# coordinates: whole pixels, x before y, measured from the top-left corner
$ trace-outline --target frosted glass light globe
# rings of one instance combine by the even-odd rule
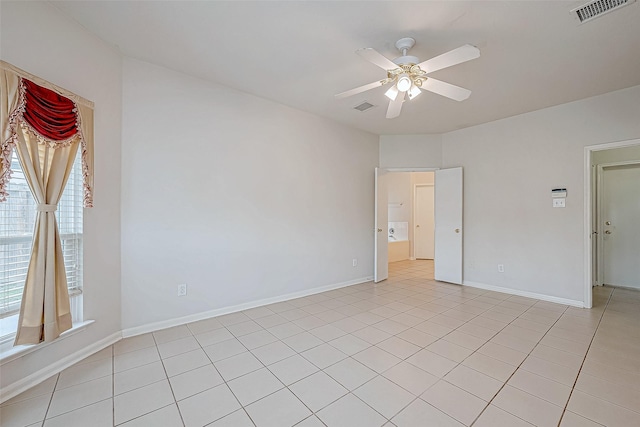
[[[410,89],[410,88],[412,84],[411,79],[406,75],[402,75],[398,80],[397,85],[396,85],[399,91],[404,92],[405,92]]]

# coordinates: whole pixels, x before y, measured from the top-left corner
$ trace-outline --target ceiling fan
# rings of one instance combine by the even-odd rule
[[[372,48],[363,48],[356,51],[357,54],[386,71],[387,78],[358,87],[335,95],[336,98],[344,98],[378,87],[391,83],[394,83],[385,94],[390,100],[386,116],[390,119],[399,116],[405,98],[412,99],[419,95],[422,89],[459,101],[467,99],[472,94],[470,90],[428,77],[427,74],[480,57],[480,49],[468,44],[420,63],[416,56],[407,55],[408,51],[415,45],[415,40],[411,38],[403,38],[397,41],[395,45],[402,55],[392,61]]]

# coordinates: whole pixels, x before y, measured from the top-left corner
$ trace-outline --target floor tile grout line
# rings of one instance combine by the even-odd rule
[[[562,313],[558,318],[548,329],[542,337],[538,340],[536,344],[533,348],[527,355],[527,357],[530,355],[541,342],[548,333],[554,326],[565,314],[569,308],[569,306],[567,306],[562,312]],[[488,407],[496,396],[497,396],[504,387],[513,376],[520,368],[522,364],[526,358],[525,358],[516,369],[504,383],[502,387],[498,391],[491,400],[487,406]],[[572,392],[573,392],[575,385],[576,382],[580,372],[580,370],[579,370],[576,376],[573,387],[571,387],[570,395],[567,398],[567,402],[566,402],[560,419],[558,423],[562,422],[561,421],[569,401]],[[589,350],[590,346],[589,347],[584,354],[583,359],[583,364],[586,357]],[[593,340],[597,331],[597,326],[593,333],[592,340]],[[480,416],[485,411],[483,410],[474,421],[474,424]],[[601,315],[601,320],[607,307],[605,305],[605,311],[604,309]],[[518,416],[509,412],[510,414],[515,416],[517,417]],[[526,393],[531,394],[523,390]],[[561,349],[557,349],[555,350],[559,350]],[[554,380],[549,379],[552,381]],[[486,411],[486,406],[485,409]]]
[[[245,405],[242,404],[234,392],[228,384],[228,382],[221,373],[207,352],[203,348],[201,343],[196,339],[200,348],[205,354],[207,358],[222,380],[224,384],[234,397],[242,410],[244,411],[247,416],[254,426],[256,425],[254,421],[246,410]],[[211,424],[237,411],[237,410],[229,413],[217,419],[213,420],[209,423],[207,425]],[[186,398],[182,400],[184,400],[196,395],[207,391],[219,386],[219,385],[207,389]],[[252,354],[248,348],[234,335],[234,337],[248,352]],[[176,400],[176,405],[182,418],[182,412],[179,407]],[[258,368],[258,369],[245,374],[237,378],[244,376],[263,368]],[[225,328],[233,335],[231,331],[228,330],[227,326],[222,326]],[[257,360],[265,367],[260,360]],[[234,357],[233,355],[229,357]],[[221,360],[226,360],[225,358]]]
[[[136,387],[132,389],[117,395],[115,393],[115,377],[116,373],[114,371],[112,374],[112,382],[113,386],[112,391],[113,420],[113,426],[121,425],[123,424],[142,417],[150,414],[154,412],[165,408],[174,404],[177,406],[171,385],[167,377],[142,386]],[[125,394],[166,380],[171,390],[174,397],[174,402],[155,409],[149,412],[144,413],[122,422],[123,423],[116,424],[115,413],[115,398]],[[145,364],[123,371],[119,372],[119,373],[138,368],[150,365],[154,363],[160,362],[163,367],[166,377],[166,371],[162,362],[162,357],[159,361],[155,361]],[[150,333],[154,341],[156,350],[158,352],[158,356],[160,356],[155,338],[152,333]],[[115,355],[112,359],[115,365]],[[145,347],[145,348],[150,348],[154,346]]]
[[[115,423],[115,418],[113,426],[116,427],[124,425],[127,423],[151,414],[155,412],[166,408],[175,404],[175,402],[173,402],[153,410],[149,412],[144,413],[122,422],[118,424]]]
[[[82,405],[73,409],[66,411],[51,417],[47,417],[53,401],[54,396],[56,392],[63,391],[75,386],[85,384],[92,381],[103,379],[108,377],[110,375],[107,375],[90,380],[86,381],[58,390],[54,389],[51,395],[50,401],[46,411],[44,420],[43,421],[43,425],[48,419],[52,419],[87,407],[104,401],[109,399],[113,399],[113,393],[111,396],[97,401]],[[59,380],[59,373],[56,381],[56,387]]]
[[[572,395],[574,391],[579,377],[587,357],[597,333],[607,308],[615,291],[615,287],[610,293],[604,308],[600,316],[597,327],[594,331],[591,341],[590,341],[577,374],[564,407],[558,425],[559,427],[566,412]]]
[[[160,353],[159,349],[157,348],[158,344],[155,336],[152,334],[153,339],[156,344],[156,349],[160,358],[160,360],[169,388],[171,391],[174,402],[171,404],[175,404],[177,410],[181,421],[184,427],[185,423],[182,413],[179,408],[177,400],[167,370],[166,372],[166,367],[163,361],[162,355]],[[187,325],[187,329],[191,334],[191,331]],[[114,426],[115,424],[115,414],[114,416]],[[140,415],[143,416],[150,413]],[[115,401],[115,396],[113,400]],[[115,408],[115,402],[114,406]],[[169,406],[171,405],[166,405]],[[158,408],[161,409],[163,408]]]
[[[102,375],[97,377],[84,380],[77,383],[66,386],[63,388],[57,389],[58,382],[59,380],[59,376],[64,370],[60,372],[51,376],[43,381],[43,382],[47,380],[52,377],[57,375],[58,377],[56,380],[56,388],[52,393],[68,389],[72,387],[78,386],[83,384],[100,379],[102,379],[110,376],[112,374],[108,374]],[[75,364],[70,367],[79,366],[81,365]],[[106,357],[105,359],[99,361],[103,361],[102,362],[106,361]],[[39,397],[37,396],[33,396],[32,398]],[[1,405],[2,406],[4,406],[6,402]]]
[[[153,334],[153,332],[149,333],[154,341],[154,346],[144,347],[149,348],[155,347],[159,357],[159,360],[155,360],[151,362],[144,364],[125,370],[118,372],[118,374],[146,366],[156,363],[160,363],[165,373],[165,378],[160,379],[147,384],[136,387],[116,395],[114,390],[113,398],[115,399],[116,396],[120,396],[125,394],[166,380],[171,390],[174,401],[173,403],[169,404],[155,410],[135,417],[130,420],[124,421],[127,422],[136,419],[171,405],[175,403],[177,408],[177,401],[175,397],[171,383],[163,361],[164,360],[160,354],[157,343],[156,338]],[[189,352],[184,352],[171,357],[178,356]],[[176,341],[185,337],[181,337],[171,341]],[[183,425],[182,414],[179,411]],[[116,373],[113,373],[114,381]],[[194,369],[185,372],[188,372],[199,368],[194,368]],[[114,415],[114,425],[115,423],[115,413]],[[114,405],[115,408],[115,402]]]
[[[44,417],[42,421],[42,426],[44,426],[45,422],[46,422],[48,413],[50,409],[56,389],[58,381],[59,381],[60,373],[59,373],[55,376],[57,376],[49,401],[47,408],[45,412]]]
[[[112,373],[111,371],[112,377],[112,403],[111,407],[112,419],[112,425],[115,426],[115,357],[114,353],[115,353],[114,345],[113,344],[110,346],[111,350],[111,357]]]
[[[49,420],[57,418],[67,414],[69,414],[78,410],[80,410],[96,404],[104,402],[108,400],[112,399],[112,397],[107,397],[91,403],[83,405],[73,409],[56,415],[52,417],[46,418],[43,421],[43,423]]]
[[[504,382],[500,388],[493,396],[489,401],[483,410],[478,414],[474,420],[469,426],[473,426],[478,420],[481,416],[492,403],[498,395],[505,387],[509,381],[515,374],[520,368],[529,355],[530,355],[538,344],[546,335],[560,319],[562,315],[560,315],[556,320],[549,328],[536,344],[529,352],[516,368]],[[522,420],[519,416],[501,408],[499,408],[506,412]],[[567,310],[567,306],[563,311],[563,313]],[[511,322],[504,327],[506,328]],[[531,307],[533,307],[534,303]],[[527,422],[527,420],[523,420]]]

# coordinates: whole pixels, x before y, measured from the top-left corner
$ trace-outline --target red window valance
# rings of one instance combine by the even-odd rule
[[[25,110],[23,114],[23,119],[41,135],[54,141],[63,141],[73,136],[78,133],[77,113],[74,103],[69,99],[48,89],[38,85],[26,79],[23,78],[25,102]]]

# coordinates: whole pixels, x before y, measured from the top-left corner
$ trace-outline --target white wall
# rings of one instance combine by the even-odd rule
[[[122,318],[124,330],[171,319],[338,283],[363,280],[373,274],[373,171],[378,162],[378,137],[219,85],[208,83],[140,61],[124,60],[124,89],[122,191]],[[175,293],[179,283],[188,283],[188,296],[178,298]],[[352,267],[352,258],[358,258],[358,267]]]
[[[442,160],[442,140],[441,135],[434,134],[432,135],[381,135],[379,139],[380,143],[380,153],[379,164],[381,168],[440,168]]]
[[[0,384],[3,389],[30,375],[54,365],[66,357],[118,332],[120,328],[120,195],[121,83],[121,58],[119,54],[78,25],[64,17],[51,5],[33,2],[1,2],[1,38],[0,50],[3,60],[95,102],[95,208],[84,210],[84,318],[96,321],[83,332],[60,340],[0,367]]]
[[[388,222],[410,222],[412,214],[412,195],[411,172],[398,172],[396,173],[389,173],[387,178],[388,200],[390,206],[388,210]],[[397,205],[401,203],[401,207]]]
[[[443,135],[443,167],[464,166],[464,280],[577,301],[583,301],[586,269],[583,250],[584,224],[584,146],[640,138],[640,86],[587,99],[449,133]],[[551,208],[551,188],[564,187],[568,189],[567,208]],[[505,273],[497,273],[497,263],[505,264]]]

